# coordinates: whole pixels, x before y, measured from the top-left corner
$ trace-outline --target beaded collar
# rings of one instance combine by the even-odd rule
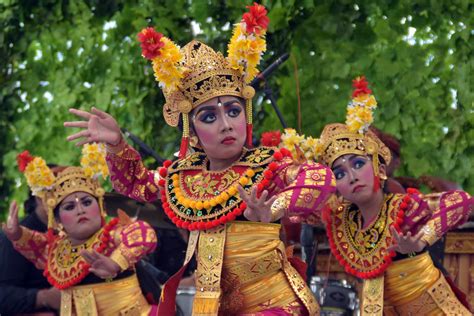
[[[227,169],[222,171],[211,171],[207,170],[208,159],[203,152],[197,152],[181,160],[173,162],[165,162],[164,167],[159,170],[160,176],[164,178],[160,180],[161,196],[165,212],[175,224],[179,227],[191,230],[200,230],[209,229],[233,220],[245,210],[246,206],[238,194],[237,188],[240,184],[247,192],[256,184],[260,193],[269,184],[274,172],[279,166],[278,162],[285,156],[291,155],[288,151],[269,147],[258,147],[250,150],[244,149],[239,159]]]
[[[327,234],[332,252],[343,267],[345,267],[346,272],[358,277],[366,279],[376,277],[380,275],[387,269],[396,253],[385,250],[394,243],[389,227],[393,226],[398,231],[403,220],[405,211],[410,207],[411,199],[409,195],[393,194],[387,194],[384,198],[384,202],[376,220],[363,230],[360,211],[353,205],[346,203],[332,210],[328,209],[324,210],[324,217],[327,223]]]

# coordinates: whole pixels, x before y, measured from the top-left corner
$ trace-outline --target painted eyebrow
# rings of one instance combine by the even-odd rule
[[[343,166],[339,165],[335,165],[337,166],[333,166],[332,169],[333,170],[337,169]],[[349,155],[351,156],[347,159],[351,161],[353,161],[351,160],[357,156],[354,155]]]
[[[208,106],[204,106],[199,109],[196,113],[195,116],[196,116],[202,111],[211,110],[215,110],[217,106],[218,105],[210,105]],[[224,107],[228,107],[229,106],[237,103],[242,106],[242,104],[237,100],[229,100],[231,101],[224,102],[223,105]]]
[[[355,155],[351,155],[348,159],[351,163],[354,160],[359,158],[361,156]],[[338,166],[333,166],[332,169],[333,171],[342,167],[341,165],[336,165]],[[366,159],[362,158],[360,159],[364,159],[364,160]]]
[[[89,196],[82,196],[84,197],[80,198],[81,203],[82,202],[87,199],[92,198]],[[66,201],[68,202],[63,202],[65,203],[61,205],[63,206],[71,203],[74,203],[74,201]]]

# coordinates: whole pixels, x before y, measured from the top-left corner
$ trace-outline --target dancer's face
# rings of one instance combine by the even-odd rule
[[[332,170],[336,179],[336,184],[339,195],[340,194],[347,200],[356,204],[365,203],[374,197],[375,192],[374,188],[374,173],[372,165],[372,160],[367,156],[348,154],[340,157],[333,162]],[[385,175],[385,168],[382,164],[378,175]]]
[[[59,205],[59,220],[68,236],[72,239],[79,240],[85,240],[87,239],[100,229],[102,221],[101,218],[100,209],[96,198],[88,193],[82,192],[76,192],[67,196]]]
[[[210,159],[217,159],[221,160],[232,159],[237,159],[241,154],[246,138],[246,128],[245,109],[240,99],[232,96],[222,96],[211,99],[200,105],[192,112],[191,116],[195,132],[201,146]]]

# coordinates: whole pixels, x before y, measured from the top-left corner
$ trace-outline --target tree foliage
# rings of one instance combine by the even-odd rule
[[[302,133],[317,136],[326,123],[344,121],[346,105],[350,97],[352,77],[365,74],[379,103],[375,125],[401,139],[403,164],[399,175],[419,176],[425,174],[437,175],[457,182],[474,194],[474,105],[472,44],[473,38],[474,5],[469,0],[361,1],[333,1],[290,0],[285,1],[263,1],[269,10],[270,26],[264,66],[284,52],[291,52],[291,58],[268,80],[278,97],[278,103],[289,126],[298,127],[298,91],[302,110]],[[4,0],[0,2],[0,66],[1,75],[0,112],[1,150],[0,207],[5,211],[10,200],[24,198],[26,190],[24,179],[16,169],[15,156],[26,149],[50,162],[66,165],[79,163],[80,150],[64,140],[69,132],[61,124],[74,118],[67,112],[70,107],[88,108],[96,106],[111,113],[121,125],[140,137],[162,156],[169,157],[178,149],[179,133],[164,123],[161,113],[164,100],[147,62],[141,56],[135,34],[149,23],[181,45],[196,37],[224,53],[232,28],[250,2],[208,0],[204,1],[166,0],[159,1],[99,0],[56,1]],[[266,101],[256,98],[256,135],[265,130],[281,128],[277,117]],[[296,89],[295,68],[300,89]]]

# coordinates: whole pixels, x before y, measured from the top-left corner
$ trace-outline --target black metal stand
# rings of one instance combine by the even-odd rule
[[[308,276],[306,281],[309,286],[311,278],[315,273],[316,270],[315,263],[317,247],[314,237],[314,231],[312,226],[308,224],[301,224],[300,240],[301,244],[302,259],[307,265],[306,275]]]

